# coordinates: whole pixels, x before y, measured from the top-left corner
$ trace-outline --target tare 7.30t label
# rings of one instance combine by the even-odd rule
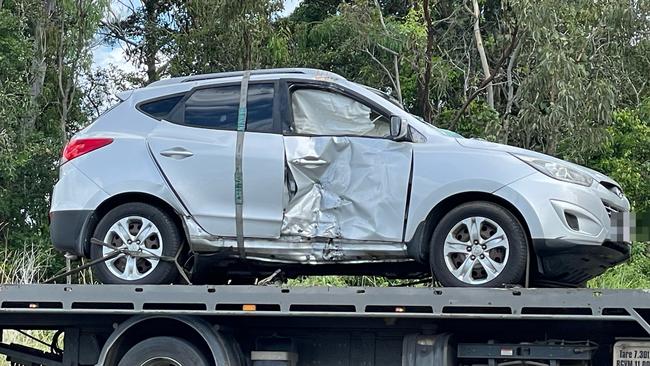
[[[618,341],[614,346],[613,353],[613,366],[650,366],[650,340],[646,341],[626,341]]]

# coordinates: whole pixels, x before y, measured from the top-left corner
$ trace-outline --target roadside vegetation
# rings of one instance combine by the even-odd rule
[[[0,0],[0,283],[40,282],[65,266],[62,256],[50,249],[47,214],[51,189],[57,178],[57,162],[65,141],[115,102],[114,92],[142,86],[169,76],[272,67],[312,67],[333,71],[353,80],[391,92],[410,111],[437,125],[463,134],[540,151],[592,167],[620,181],[636,212],[650,212],[650,0],[588,0],[438,0],[303,0],[290,15],[280,12],[285,4],[280,0],[205,1],[153,0],[129,1],[87,0]],[[650,260],[647,242],[636,243],[632,261],[590,282],[591,287],[650,288]],[[395,283],[376,277],[315,277],[291,284],[356,285],[375,286]],[[98,48],[114,56],[112,64],[92,63]]]

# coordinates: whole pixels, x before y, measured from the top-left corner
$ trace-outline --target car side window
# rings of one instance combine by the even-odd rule
[[[155,118],[163,118],[168,115],[171,111],[181,99],[185,96],[181,94],[169,97],[158,99],[150,102],[144,103],[139,106],[139,109],[143,112]]]
[[[313,135],[350,135],[374,137],[390,137],[390,122],[387,117],[356,100],[340,93],[318,89],[305,88],[293,91],[291,95],[291,104],[293,113],[294,133]]]
[[[239,104],[240,85],[229,85],[229,86],[201,89],[194,92],[184,103],[184,107],[182,124],[189,126],[227,130],[237,130],[237,124]]]
[[[169,121],[179,124],[194,127],[227,130],[237,130],[241,86],[237,84],[200,89],[195,91],[170,116]],[[248,88],[247,111],[247,131],[260,132],[273,132],[273,124],[274,84],[251,84]]]

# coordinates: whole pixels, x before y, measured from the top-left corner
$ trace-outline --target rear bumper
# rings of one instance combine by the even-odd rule
[[[52,243],[55,249],[65,253],[69,253],[80,256],[86,256],[86,243],[88,231],[93,215],[94,210],[67,210],[63,211],[52,211],[50,214],[50,235]]]
[[[537,282],[577,286],[582,285],[590,279],[600,275],[608,269],[629,259],[630,257],[631,245],[627,242],[606,240],[600,245],[588,245],[571,243],[561,239],[535,239],[533,242],[538,260],[537,265],[538,273],[532,279]]]

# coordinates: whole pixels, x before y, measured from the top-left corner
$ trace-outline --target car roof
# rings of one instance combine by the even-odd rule
[[[117,93],[118,98],[125,100],[133,95],[137,101],[173,93],[184,92],[195,87],[199,86],[233,82],[239,82],[244,75],[244,71],[214,73],[176,77],[160,80],[152,83],[145,87]],[[308,80],[320,80],[338,82],[348,82],[345,78],[335,73],[323,70],[307,68],[277,68],[273,69],[265,69],[251,70],[251,80],[267,80],[271,81],[283,78],[290,78]]]
[[[250,71],[251,76],[268,76],[272,79],[289,76],[300,77],[305,77],[311,79],[330,79],[342,81],[346,79],[341,76],[331,72],[317,69],[305,68],[275,68],[273,69],[259,69]],[[176,77],[161,80],[151,83],[146,87],[154,87],[194,81],[215,80],[229,78],[240,78],[244,76],[244,71],[234,71],[230,72],[225,72],[204,74]]]

